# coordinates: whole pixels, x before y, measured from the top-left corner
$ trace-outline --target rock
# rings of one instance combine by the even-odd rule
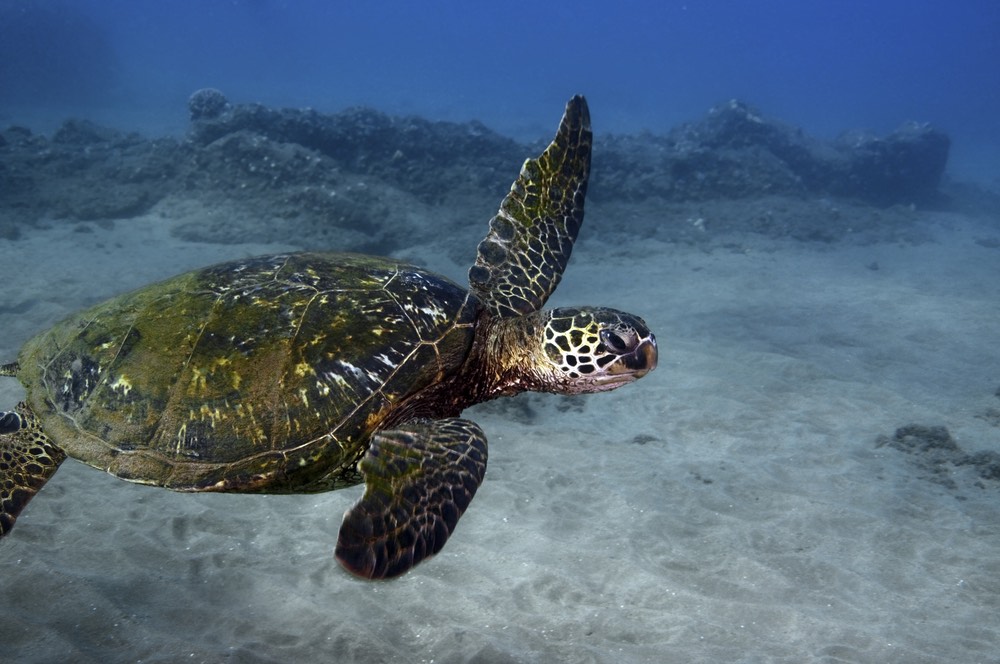
[[[959,447],[945,426],[929,426],[912,424],[897,428],[889,445],[904,452],[946,456],[950,457],[952,453],[960,451]]]
[[[989,480],[1000,481],[1000,454],[992,451],[982,451],[966,456],[961,460],[960,465],[970,465],[974,467],[981,478]]]
[[[848,168],[842,178],[831,183],[833,193],[853,196],[879,204],[926,202],[934,200],[947,162],[950,144],[948,136],[926,124],[908,123],[885,138],[879,138],[866,134],[855,134],[840,138],[839,146],[848,154]]]
[[[102,143],[109,143],[122,140],[124,135],[119,131],[100,126],[88,120],[70,119],[63,122],[52,138],[52,143],[69,146],[84,146]]]
[[[149,212],[164,199],[230,206],[229,222],[188,228],[184,232],[218,242],[241,235],[293,237],[304,246],[323,246],[384,253],[413,239],[398,237],[396,222],[404,215],[428,217],[428,237],[454,237],[457,247],[473,246],[479,238],[466,219],[491,213],[508,188],[516,165],[540,149],[499,135],[477,122],[435,122],[417,117],[395,117],[362,107],[327,115],[310,109],[275,109],[256,104],[231,104],[220,91],[206,87],[189,97],[192,124],[187,140],[149,139],[75,119],[67,120],[50,138],[13,126],[0,133],[0,212],[8,224],[35,223],[48,217],[94,220],[123,218]],[[638,219],[628,230],[666,241],[701,242],[712,236],[747,232],[827,243],[846,237],[903,239],[912,229],[920,194],[932,197],[947,156],[947,137],[923,125],[910,125],[884,139],[856,132],[838,142],[816,140],[794,127],[767,118],[746,103],[733,101],[715,107],[702,119],[661,135],[598,136],[588,199],[593,206]],[[612,218],[600,233],[619,232]],[[603,215],[595,214],[592,223],[599,228]],[[692,217],[690,201],[699,202]],[[684,209],[673,215],[671,204]]]
[[[476,123],[433,122],[417,117],[393,117],[368,108],[353,108],[334,114],[323,114],[311,109],[271,109],[258,104],[235,105],[229,112],[214,119],[204,119],[193,124],[190,136],[197,145],[206,146],[230,134],[246,132],[274,142],[297,145],[329,157],[346,171],[378,177],[427,202],[439,202],[458,190],[481,193],[484,188],[502,197],[505,187],[496,183],[506,180],[511,163],[521,163],[531,150]]]
[[[767,118],[746,103],[733,100],[712,108],[703,120],[682,125],[665,136],[600,137],[595,152],[595,172],[591,191],[596,199],[622,195],[632,200],[653,195],[677,202],[770,195],[832,195],[853,198],[882,206],[934,201],[947,160],[949,141],[946,135],[926,125],[908,124],[884,139],[854,131],[831,143],[812,138],[797,128]]]
[[[231,108],[228,100],[223,93],[216,89],[212,88],[203,88],[192,94],[188,101],[188,105],[191,121],[208,120],[217,118]]]
[[[956,442],[946,427],[938,425],[929,425],[911,424],[896,429],[892,438],[883,435],[877,436],[876,447],[887,446],[912,455],[917,466],[930,474],[924,478],[952,489],[957,488],[955,471],[966,466],[983,480],[1000,481],[1000,454],[992,451],[982,451],[967,455]],[[981,488],[986,488],[984,484],[978,481],[975,483]]]

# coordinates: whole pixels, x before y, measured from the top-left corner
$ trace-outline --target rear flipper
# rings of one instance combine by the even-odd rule
[[[347,570],[360,577],[374,579],[394,577],[407,571],[422,560],[437,553],[444,545],[484,478],[487,460],[486,438],[479,426],[468,420],[452,418],[432,421],[416,421],[376,434],[360,465],[366,484],[365,495],[346,513],[338,538],[336,557]]]
[[[0,538],[10,532],[18,516],[29,501],[51,477],[65,458],[65,453],[51,442],[41,429],[37,417],[23,401],[11,412],[0,412]]]

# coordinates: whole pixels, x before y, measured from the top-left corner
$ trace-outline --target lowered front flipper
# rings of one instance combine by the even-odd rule
[[[389,578],[400,575],[442,548],[475,494],[485,475],[487,460],[487,443],[483,431],[472,421],[456,418],[409,422],[399,427],[376,434],[360,465],[366,484],[365,494],[346,514],[340,531],[336,548],[336,558],[351,573],[367,579]]]
[[[65,457],[65,453],[51,442],[41,429],[38,419],[26,404],[20,403],[15,411],[0,413],[0,538],[12,529],[16,519],[26,505],[56,471]]]

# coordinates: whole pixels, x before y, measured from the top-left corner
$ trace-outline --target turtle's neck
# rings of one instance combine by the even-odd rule
[[[474,376],[471,384],[475,386],[476,402],[512,395],[526,391],[547,391],[547,385],[542,376],[538,354],[543,352],[542,340],[545,312],[536,312],[525,316],[508,318],[497,318],[487,321],[482,336],[478,337],[468,364],[469,373]]]
[[[541,340],[545,319],[544,311],[520,317],[485,319],[479,321],[475,340],[461,369],[420,393],[394,414],[400,421],[417,417],[456,417],[467,407],[482,402],[527,391],[553,391],[540,370],[541,364],[537,354],[543,352]]]

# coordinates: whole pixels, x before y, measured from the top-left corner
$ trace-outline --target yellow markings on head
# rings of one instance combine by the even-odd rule
[[[238,390],[242,379],[240,374],[237,372],[232,372],[232,384],[234,389]]]
[[[298,392],[303,405],[307,408],[309,407],[308,392],[306,388],[300,388]]]
[[[110,384],[110,388],[115,391],[121,390],[122,396],[127,397],[133,386],[130,380],[123,374],[118,377],[114,382]]]

